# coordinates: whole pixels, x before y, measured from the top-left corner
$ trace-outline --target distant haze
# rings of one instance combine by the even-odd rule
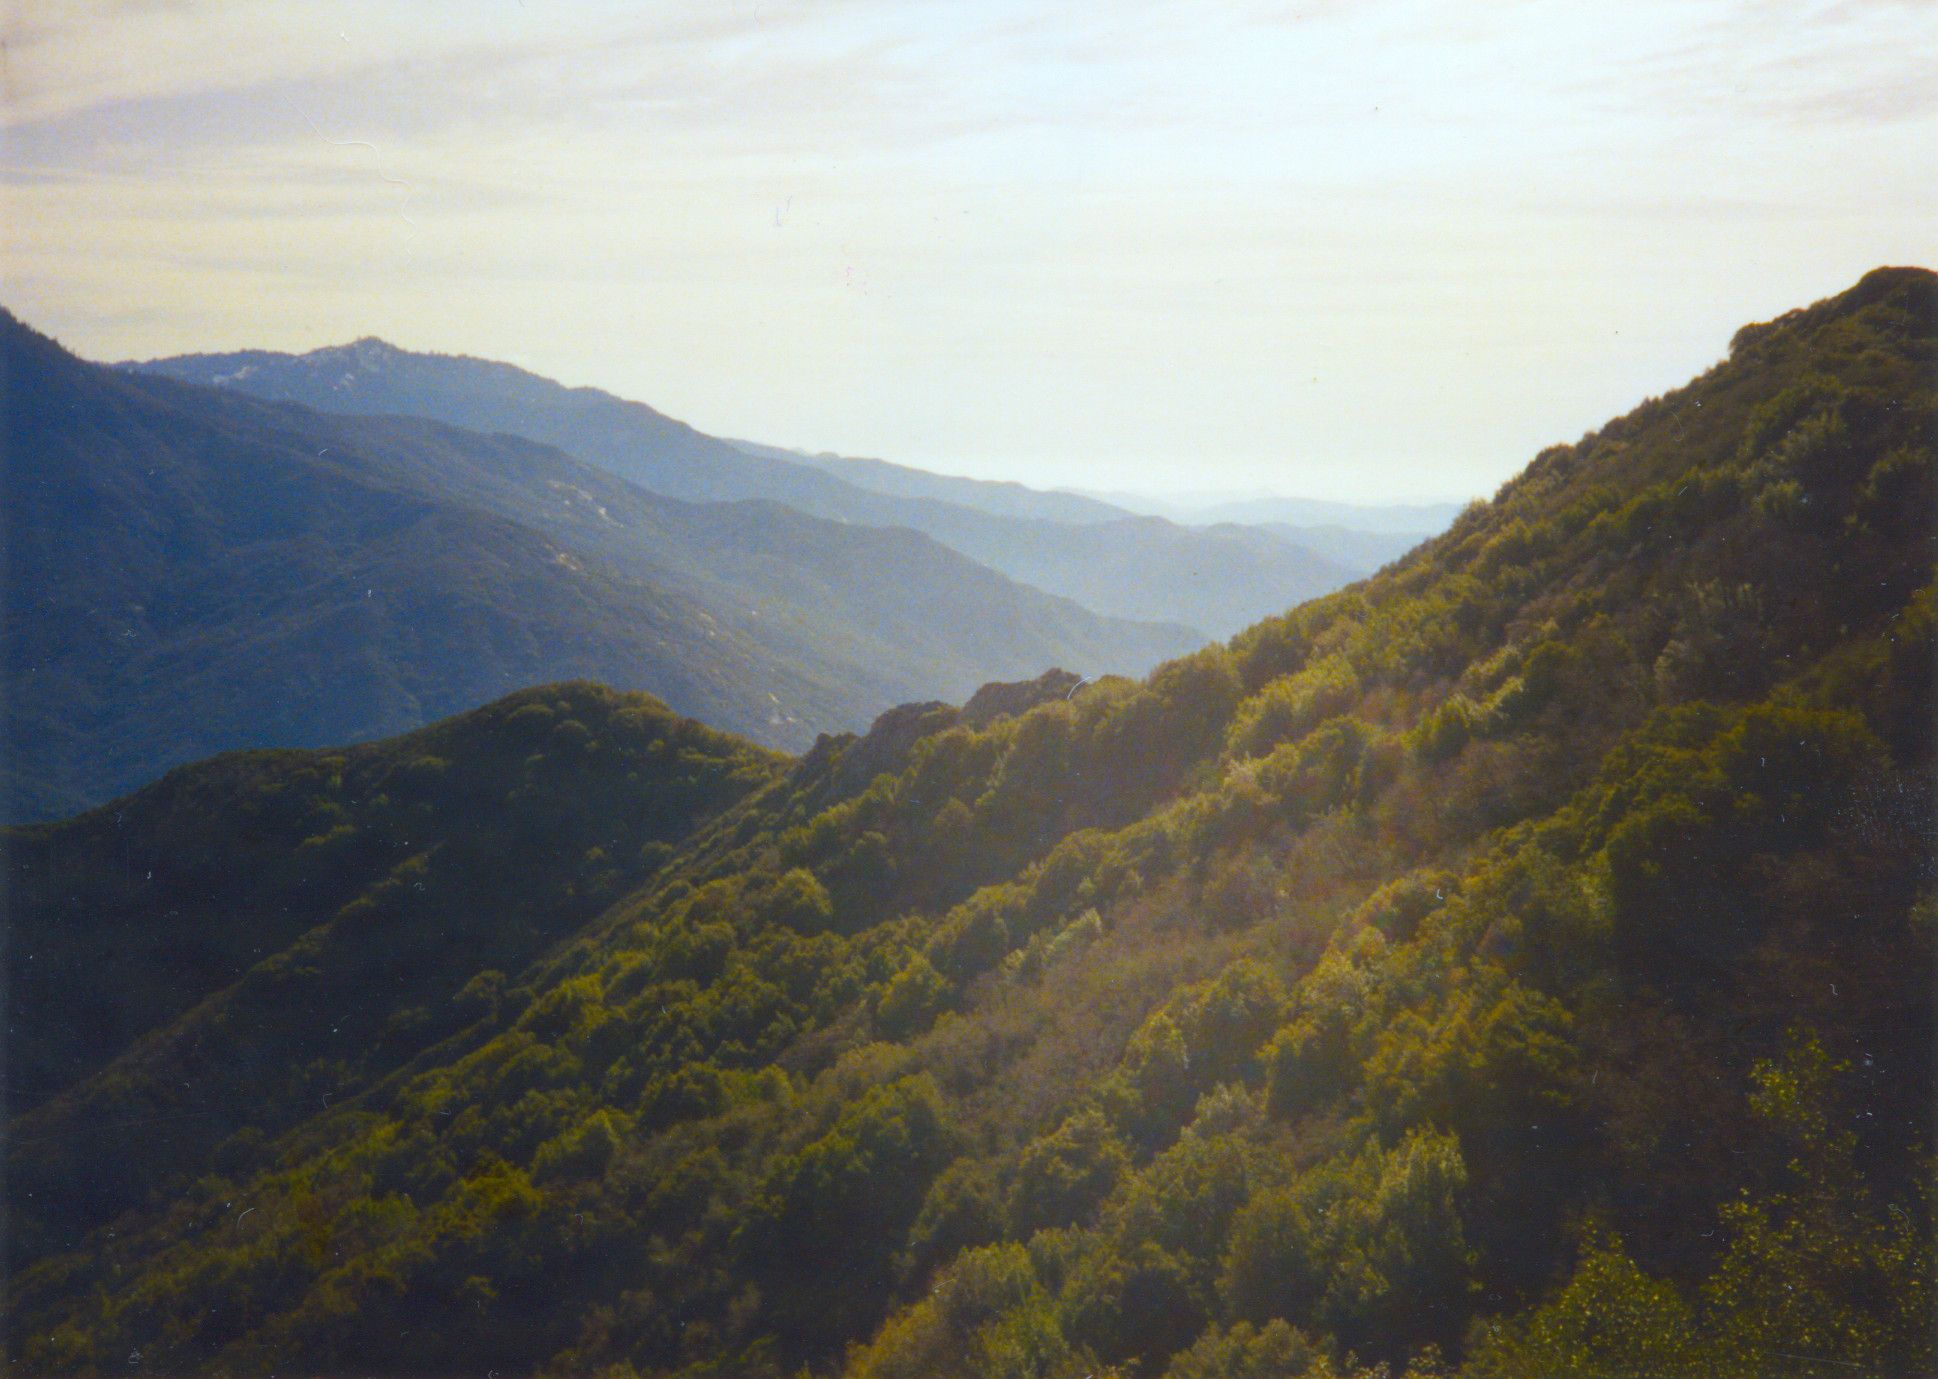
[[[0,102],[0,292],[18,313],[95,359],[257,346],[298,351],[374,334],[411,348],[483,355],[643,400],[708,432],[1033,484],[1103,490],[1232,490],[1375,502],[1446,501],[1489,492],[1533,455],[1720,359],[1735,327],[1835,292],[1878,263],[1938,263],[1938,9],[1923,0],[1660,0],[1623,6],[1240,0],[1197,6],[891,2],[397,5],[45,0],[6,7]]]

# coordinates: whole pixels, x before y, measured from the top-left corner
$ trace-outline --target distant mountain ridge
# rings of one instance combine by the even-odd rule
[[[1269,494],[1242,496],[1180,494],[1168,495],[1106,490],[1073,489],[1064,491],[1132,511],[1193,525],[1239,522],[1281,526],[1295,530],[1336,527],[1354,531],[1424,539],[1445,529],[1463,511],[1460,502],[1377,504],[1301,498]]]
[[[516,434],[557,448],[658,493],[695,502],[761,498],[844,523],[918,530],[978,562],[1107,616],[1186,624],[1208,637],[1228,635],[1258,618],[1366,575],[1379,564],[1337,560],[1262,529],[1200,528],[1110,509],[1091,500],[931,475],[882,462],[806,458],[771,446],[718,440],[641,404],[593,388],[570,388],[512,366],[469,357],[417,353],[369,339],[298,355],[259,351],[180,356],[121,367],[338,413],[419,415],[476,430]]]
[[[65,813],[150,779],[168,766],[227,748],[354,741],[409,729],[531,683],[581,676],[657,693],[677,709],[775,746],[803,748],[820,732],[863,725],[885,705],[1069,665],[1088,673],[1138,670],[1201,641],[1190,629],[1114,621],[1010,580],[913,531],[844,526],[770,503],[690,504],[651,493],[544,445],[409,417],[355,418],[85,363],[8,317],[0,320],[8,574],[1,648],[9,679],[7,818]]]
[[[1038,489],[1010,481],[985,480],[937,473],[876,458],[858,458],[826,452],[813,453],[735,439],[729,443],[749,453],[809,466],[827,472],[857,487],[892,496],[935,499],[957,503],[997,515],[1073,523],[1110,522],[1134,515],[1131,510],[1071,491]]]
[[[482,432],[518,435],[555,446],[658,493],[692,502],[763,498],[786,502],[809,512],[840,500],[841,486],[831,477],[747,453],[640,403],[590,387],[568,387],[509,364],[469,356],[409,352],[373,336],[344,345],[325,347],[300,355],[258,350],[190,355],[118,366],[128,371],[155,374],[335,413],[416,415]]]

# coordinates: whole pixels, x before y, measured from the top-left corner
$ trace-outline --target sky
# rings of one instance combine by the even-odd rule
[[[17,0],[0,11],[0,303],[88,358],[115,359],[244,347],[303,350],[374,334],[404,347],[491,357],[642,400],[712,433],[1032,483],[1150,491],[1243,490],[1368,502],[1485,496],[1547,444],[1569,440],[1717,362],[1736,327],[1839,292],[1878,264],[1938,264],[1938,2],[1922,0],[1634,0],[1621,4],[1364,0],[1054,3],[882,0],[651,3]]]

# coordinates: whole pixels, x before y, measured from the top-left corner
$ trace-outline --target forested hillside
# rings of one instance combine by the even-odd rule
[[[520,967],[650,874],[699,823],[778,773],[782,758],[673,715],[654,699],[581,684],[530,692],[397,740],[332,753],[248,752],[183,770],[111,809],[19,834],[8,852],[15,958],[7,1010],[10,1115],[34,1111],[9,1147],[8,1182],[34,1206],[10,1220],[10,1252],[46,1249],[35,1227],[48,1221],[71,1233],[112,1217],[173,1176],[307,1117],[348,1084],[394,1071],[463,1023],[467,1007],[493,997],[481,969]],[[119,1053],[116,1066],[75,1090],[74,1084]]]
[[[370,339],[296,355],[262,351],[180,356],[125,368],[344,414],[401,413],[537,440],[659,494],[692,501],[758,500],[844,523],[919,531],[982,565],[1108,616],[1187,625],[1206,637],[1229,635],[1256,620],[1376,569],[1384,560],[1339,559],[1262,528],[1196,528],[1127,513],[1079,496],[928,475],[879,462],[833,461],[834,473],[783,449],[717,440],[642,404],[590,388],[570,388],[500,362],[408,351]]]
[[[8,390],[0,447],[8,578],[0,588],[0,658],[10,682],[0,820],[54,818],[132,788],[187,760],[242,746],[321,746],[401,732],[537,682],[584,676],[657,694],[679,710],[777,747],[804,748],[820,731],[861,727],[885,706],[913,697],[966,695],[980,683],[1065,665],[1086,673],[1140,670],[1204,640],[1185,627],[1125,623],[1018,584],[919,534],[823,521],[771,503],[692,504],[661,497],[540,444],[405,417],[349,418],[88,364],[0,314],[0,369]]]
[[[961,1376],[1154,1377],[1901,1376],[1932,1372],[1933,782],[1934,557],[1938,557],[1938,277],[1881,269],[1841,296],[1737,334],[1726,363],[1533,463],[1489,502],[1384,572],[1133,681],[1056,678],[885,714],[865,737],[827,737],[701,826],[625,895],[521,965],[483,956],[456,998],[427,998],[422,1051],[324,1068],[266,1120],[142,1183],[112,1221],[50,1103],[11,1124],[12,1266],[10,1355],[23,1373],[288,1373]],[[146,1055],[188,1037],[165,1029],[62,1098],[138,1097],[159,1119],[217,1075]]]

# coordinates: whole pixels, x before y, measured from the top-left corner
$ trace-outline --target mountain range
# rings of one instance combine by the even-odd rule
[[[1204,640],[1194,629],[1111,618],[1013,581],[912,530],[824,520],[769,500],[697,503],[663,497],[545,445],[408,416],[350,417],[86,363],[8,317],[0,322],[7,552],[3,654],[10,673],[6,817],[48,817],[103,800],[182,762],[232,747],[336,744],[401,731],[536,682],[580,675],[656,692],[678,709],[772,745],[803,748],[821,731],[851,729],[900,699],[965,695],[982,682],[1069,664],[1085,672],[1138,671]]]
[[[1103,503],[1142,514],[1166,517],[1179,522],[1200,525],[1228,522],[1282,526],[1294,531],[1338,529],[1420,539],[1440,532],[1461,513],[1461,503],[1427,503],[1372,504],[1289,497],[1267,493],[1184,492],[1165,495],[1105,490],[1067,490],[1068,496]]]
[[[401,738],[342,750],[241,753],[186,767],[103,810],[6,834],[10,919],[8,1357],[19,1373],[497,1373],[767,1377],[1474,1379],[1574,1375],[1807,1379],[1933,1372],[1934,720],[1938,522],[1938,275],[1881,268],[1838,296],[1739,331],[1713,370],[1531,463],[1496,495],[1381,572],[1129,679],[1046,674],[895,709],[790,758],[683,719],[657,700],[582,683],[537,687]],[[88,370],[44,406],[85,411],[92,454],[141,444],[193,459],[279,424],[291,441],[270,474],[320,493],[334,466],[296,466],[297,440],[345,443],[339,524],[388,520],[377,481],[431,506],[386,445],[483,443],[422,421],[342,422],[263,401]],[[226,531],[277,521],[175,459],[128,471]],[[564,459],[500,435],[488,441],[550,475]],[[111,501],[73,488],[42,519]],[[254,490],[263,466],[217,474]]]
[[[1194,528],[1070,495],[929,474],[880,461],[805,456],[773,447],[709,437],[648,407],[593,388],[570,388],[504,364],[464,357],[414,353],[369,339],[295,356],[261,351],[180,356],[128,368],[332,412],[413,414],[484,432],[508,432],[549,445],[657,493],[692,501],[767,499],[825,519],[919,531],[990,568],[1108,616],[1188,625],[1204,637],[1227,636],[1260,617],[1369,573],[1384,560],[1349,551],[1343,560],[1298,542],[1297,535],[1226,523]],[[1400,550],[1446,523],[1419,521]]]
[[[820,468],[858,487],[900,497],[931,498],[999,515],[1069,524],[1119,524],[1115,533],[1094,533],[1066,577],[1053,573],[1048,577],[1082,579],[1085,563],[1107,555],[1110,535],[1122,536],[1130,517],[1161,518],[1128,527],[1151,535],[1156,545],[1183,546],[1186,558],[1204,559],[1202,543],[1245,543],[1270,549],[1257,538],[1264,532],[1347,570],[1370,573],[1448,526],[1461,509],[1456,504],[1366,505],[1264,497],[1245,500],[1207,499],[1202,505],[1135,494],[1089,494],[942,475],[882,460],[803,452],[735,440],[734,445],[755,454]],[[1001,543],[978,550],[974,534],[953,538],[948,525],[923,528],[971,553],[1002,557]],[[1068,591],[1087,602],[1103,598],[1094,580]],[[1043,574],[1043,566],[1003,565],[1020,579]],[[1161,601],[1166,584],[1154,581],[1148,596]]]

